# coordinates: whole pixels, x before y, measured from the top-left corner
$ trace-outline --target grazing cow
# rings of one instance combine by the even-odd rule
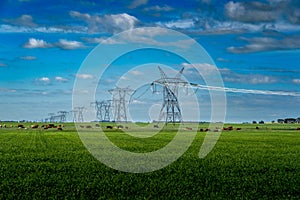
[[[25,128],[24,125],[20,124],[19,123],[18,128]]]
[[[62,127],[58,127],[57,129],[58,131],[62,131],[63,130]]]
[[[86,125],[86,128],[92,128],[92,126],[90,125]]]
[[[189,130],[191,131],[193,129],[191,127],[187,127],[184,129]]]
[[[2,125],[0,125],[0,128],[2,128]]]
[[[10,125],[10,128],[13,128],[13,125]]]
[[[4,123],[3,128],[6,128],[6,124],[5,125]]]
[[[47,130],[49,128],[56,128],[58,127],[53,124],[49,124],[47,125],[46,126]]]
[[[100,127],[100,125],[99,124],[95,124],[96,127]]]
[[[296,130],[300,130],[299,126]]]
[[[154,128],[159,128],[159,126],[158,125],[154,125]]]
[[[121,125],[118,125],[117,127],[118,129],[122,129],[125,128]]]
[[[236,128],[236,130],[241,130],[241,128]]]
[[[259,128],[257,125],[256,129],[258,130]]]
[[[82,125],[80,125],[80,128],[84,128],[84,126]]]
[[[203,132],[205,130],[202,128],[198,131]]]
[[[212,131],[208,128],[204,130],[206,131],[204,132]]]
[[[106,126],[107,129],[113,129],[113,127],[109,125],[110,126]]]
[[[35,129],[39,127],[39,125],[37,124],[35,124],[30,126],[32,127],[30,128]]]

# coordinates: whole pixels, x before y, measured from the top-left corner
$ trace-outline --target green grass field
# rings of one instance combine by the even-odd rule
[[[84,147],[72,123],[66,124],[62,132],[55,129],[30,129],[4,128],[0,129],[0,199],[300,199],[300,131],[295,130],[299,125],[289,125],[275,124],[255,125],[249,124],[232,126],[243,128],[239,131],[224,131],[212,152],[202,160],[197,157],[206,132],[198,132],[195,139],[187,152],[175,162],[160,170],[148,173],[135,174],[122,172],[109,168],[95,159]],[[156,150],[167,144],[173,137],[175,133],[169,128],[150,139],[136,139],[129,137],[120,130],[110,130],[105,133],[113,142],[123,148],[131,151],[144,152]],[[93,126],[89,131],[94,132],[99,130]],[[257,125],[259,129],[255,129]]]

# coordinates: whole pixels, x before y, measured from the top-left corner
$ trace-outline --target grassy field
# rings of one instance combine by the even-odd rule
[[[299,125],[289,125],[275,124],[255,125],[249,124],[232,126],[243,128],[239,131],[224,131],[212,152],[202,160],[197,157],[206,132],[198,132],[194,141],[188,151],[174,163],[160,170],[154,172],[138,174],[126,173],[111,169],[98,161],[85,149],[77,133],[73,124],[65,124],[64,131],[53,129],[34,129],[0,128],[0,199],[300,199],[300,131],[295,130]],[[134,151],[152,151],[165,145],[172,139],[175,133],[172,129],[167,129],[151,139],[135,139],[129,137],[120,130],[110,130],[105,133],[113,142],[123,148]],[[89,131],[93,132],[99,130],[94,126]]]

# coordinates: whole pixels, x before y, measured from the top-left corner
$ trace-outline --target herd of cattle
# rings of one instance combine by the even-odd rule
[[[65,125],[61,124],[57,125],[49,123],[51,124],[38,125],[40,124],[34,124],[30,126],[24,126],[23,124],[13,125],[0,124],[0,128],[10,128],[27,129],[29,128],[34,129],[38,129],[39,127],[46,130],[49,129],[57,129],[58,131],[62,131],[64,126]],[[223,127],[222,129],[217,127],[211,130],[210,128],[201,128],[197,131],[202,132],[212,132],[231,131],[235,130],[240,132],[241,128],[235,128],[232,126],[228,126],[230,127]],[[108,125],[104,127],[102,128],[104,128],[112,130],[115,129],[129,129],[129,127],[128,126],[118,125],[116,126]],[[79,125],[79,128],[83,128],[90,129],[94,127],[91,125]],[[185,130],[190,131],[191,131],[194,129],[190,127],[185,127]],[[97,128],[98,127],[102,127],[100,126],[102,125],[98,124],[93,125]],[[153,128],[159,128],[159,126],[158,125],[154,125]],[[300,128],[296,128],[296,130],[300,130]],[[259,127],[256,127],[256,129],[259,129]]]
[[[26,129],[30,128],[33,129],[38,129],[39,127],[39,125],[38,124],[34,124],[28,127],[24,126],[26,125],[21,124],[15,125],[17,126],[11,125],[7,126],[6,124],[1,125],[0,123],[0,128],[11,128]],[[46,125],[41,125],[40,127],[46,130],[46,129],[50,129],[53,128],[58,130],[60,131],[64,130],[62,128],[65,126],[63,125],[48,124]]]

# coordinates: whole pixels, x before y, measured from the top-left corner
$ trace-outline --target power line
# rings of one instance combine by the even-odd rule
[[[116,87],[116,88],[108,90],[112,95],[112,104],[114,116],[114,121],[119,122],[123,122],[121,121],[127,122],[127,118],[128,102],[126,98],[126,97],[129,93],[133,91],[133,90],[128,87],[124,88]]]

